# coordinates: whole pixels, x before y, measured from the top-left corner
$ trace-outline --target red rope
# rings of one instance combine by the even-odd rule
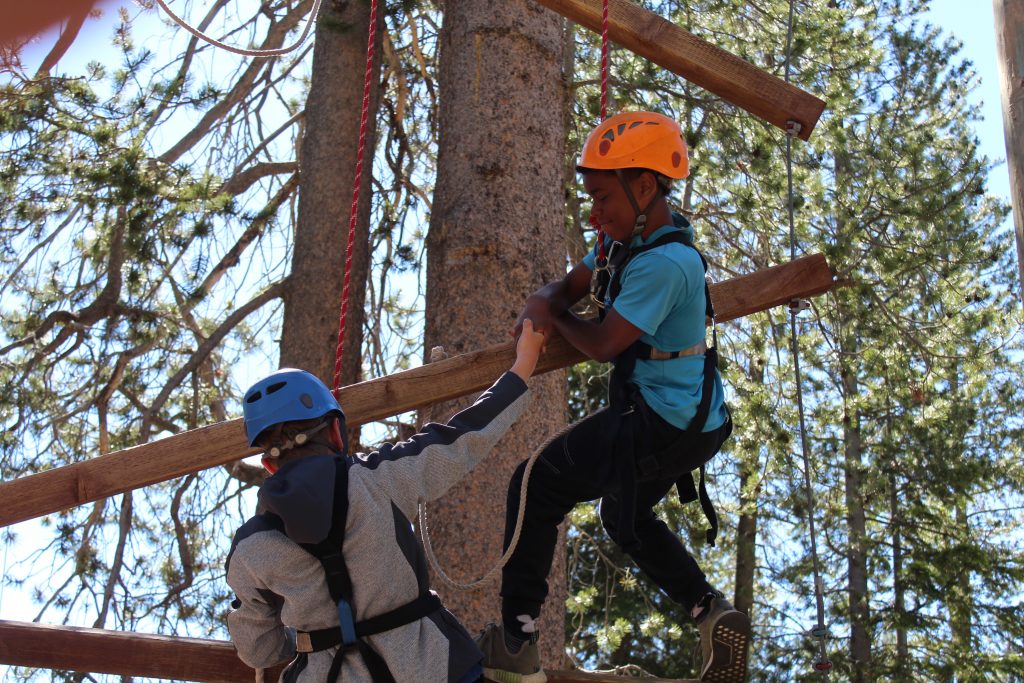
[[[607,99],[609,67],[609,40],[608,36],[609,26],[609,0],[603,0],[602,27],[601,68],[601,84],[600,113],[602,121],[607,118]]]
[[[351,269],[360,189],[366,143],[366,137],[369,108],[373,61],[373,55],[375,47],[378,0],[371,0],[367,53],[358,147],[349,220],[343,288],[341,300],[339,328],[333,382],[333,387],[336,397],[340,389],[341,372],[347,317]]]
[[[607,100],[609,69],[609,0],[603,0],[602,24],[601,71],[600,113],[602,122],[607,118]],[[598,264],[604,263],[606,259],[604,240],[604,235],[596,219],[591,214],[590,223],[597,232],[598,250]]]

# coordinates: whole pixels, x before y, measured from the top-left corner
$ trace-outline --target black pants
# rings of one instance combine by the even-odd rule
[[[601,519],[611,539],[622,545],[616,523],[619,516],[618,480],[609,434],[610,411],[604,408],[562,431],[547,444],[531,472],[522,530],[516,549],[503,570],[501,591],[503,621],[515,625],[517,615],[527,614],[536,619],[548,592],[547,580],[557,540],[557,527],[575,504],[601,498]],[[718,429],[684,440],[671,450],[671,457],[661,457],[652,469],[649,454],[661,452],[680,441],[684,431],[669,424],[640,401],[632,412],[621,419],[632,420],[635,459],[646,466],[636,485],[634,529],[640,545],[628,552],[636,564],[671,598],[689,610],[712,588],[698,565],[675,534],[652,511],[682,475],[697,469],[714,455],[732,430],[730,421]],[[518,513],[520,490],[526,463],[518,466],[508,486],[504,545],[507,549],[513,534]]]

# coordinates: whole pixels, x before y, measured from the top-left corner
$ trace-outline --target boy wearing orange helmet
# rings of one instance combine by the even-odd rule
[[[706,263],[694,246],[690,223],[670,209],[667,199],[673,181],[688,176],[688,154],[679,126],[672,119],[652,112],[628,112],[609,118],[590,132],[577,168],[592,203],[591,217],[601,230],[596,248],[562,279],[546,285],[528,297],[515,332],[528,317],[540,331],[556,331],[593,360],[614,362],[608,405],[556,436],[547,444],[531,474],[520,539],[502,575],[502,624],[488,626],[478,640],[484,655],[484,676],[507,683],[541,683],[546,680],[539,662],[536,621],[544,600],[559,524],[576,503],[601,498],[600,515],[608,534],[668,596],[684,606],[698,622],[703,659],[701,680],[745,681],[750,626],[748,616],[736,610],[709,584],[699,565],[652,509],[676,484],[684,502],[699,498],[691,472],[700,470],[700,499],[712,525],[707,538],[712,544],[718,525],[704,486],[703,468],[731,433],[731,421],[724,400],[715,347],[705,344],[705,320],[714,318],[705,278]],[[516,524],[525,463],[517,469],[509,485],[505,539],[508,546]],[[599,320],[580,319],[569,310],[590,292],[601,309]]]

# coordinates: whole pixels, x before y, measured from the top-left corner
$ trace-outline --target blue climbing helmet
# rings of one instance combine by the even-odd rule
[[[331,391],[315,376],[307,371],[291,368],[284,368],[273,373],[255,383],[245,394],[243,401],[244,420],[249,446],[253,446],[259,437],[266,429],[285,422],[310,420],[332,413],[341,419],[341,433],[345,434],[345,415]]]

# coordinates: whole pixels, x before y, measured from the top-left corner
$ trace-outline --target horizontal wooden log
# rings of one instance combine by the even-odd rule
[[[256,672],[240,661],[231,642],[64,626],[57,626],[0,620],[0,664],[46,669],[217,683],[253,683]]]
[[[241,418],[197,429],[52,470],[6,482],[0,482],[0,526],[5,526],[233,461],[256,452],[247,447]],[[339,398],[351,425],[363,424],[485,389],[512,364],[515,354],[514,343],[509,342],[343,388]],[[812,255],[710,286],[718,321],[724,322],[800,298],[815,296],[833,288],[834,278],[823,255]],[[560,338],[554,338],[537,366],[538,374],[575,364],[586,357]]]
[[[45,669],[213,683],[253,683],[256,673],[238,659],[231,642],[67,626],[58,626],[0,620],[0,664]],[[612,683],[624,681],[624,677],[578,671],[547,671],[548,683]],[[283,666],[264,672],[264,681],[276,681]],[[651,683],[687,683],[676,679],[644,678]]]
[[[824,101],[724,50],[698,37],[630,0],[609,0],[609,39],[660,66],[681,76],[727,101],[786,131],[790,120],[800,124],[799,137],[805,140],[809,138],[825,107]],[[538,3],[595,32],[601,33],[603,8],[601,0],[537,0]]]
[[[546,671],[547,683],[623,683],[633,681],[641,683],[699,683],[694,679],[669,679],[653,677],[640,678],[629,676],[588,672],[576,670],[560,670],[556,671]]]

